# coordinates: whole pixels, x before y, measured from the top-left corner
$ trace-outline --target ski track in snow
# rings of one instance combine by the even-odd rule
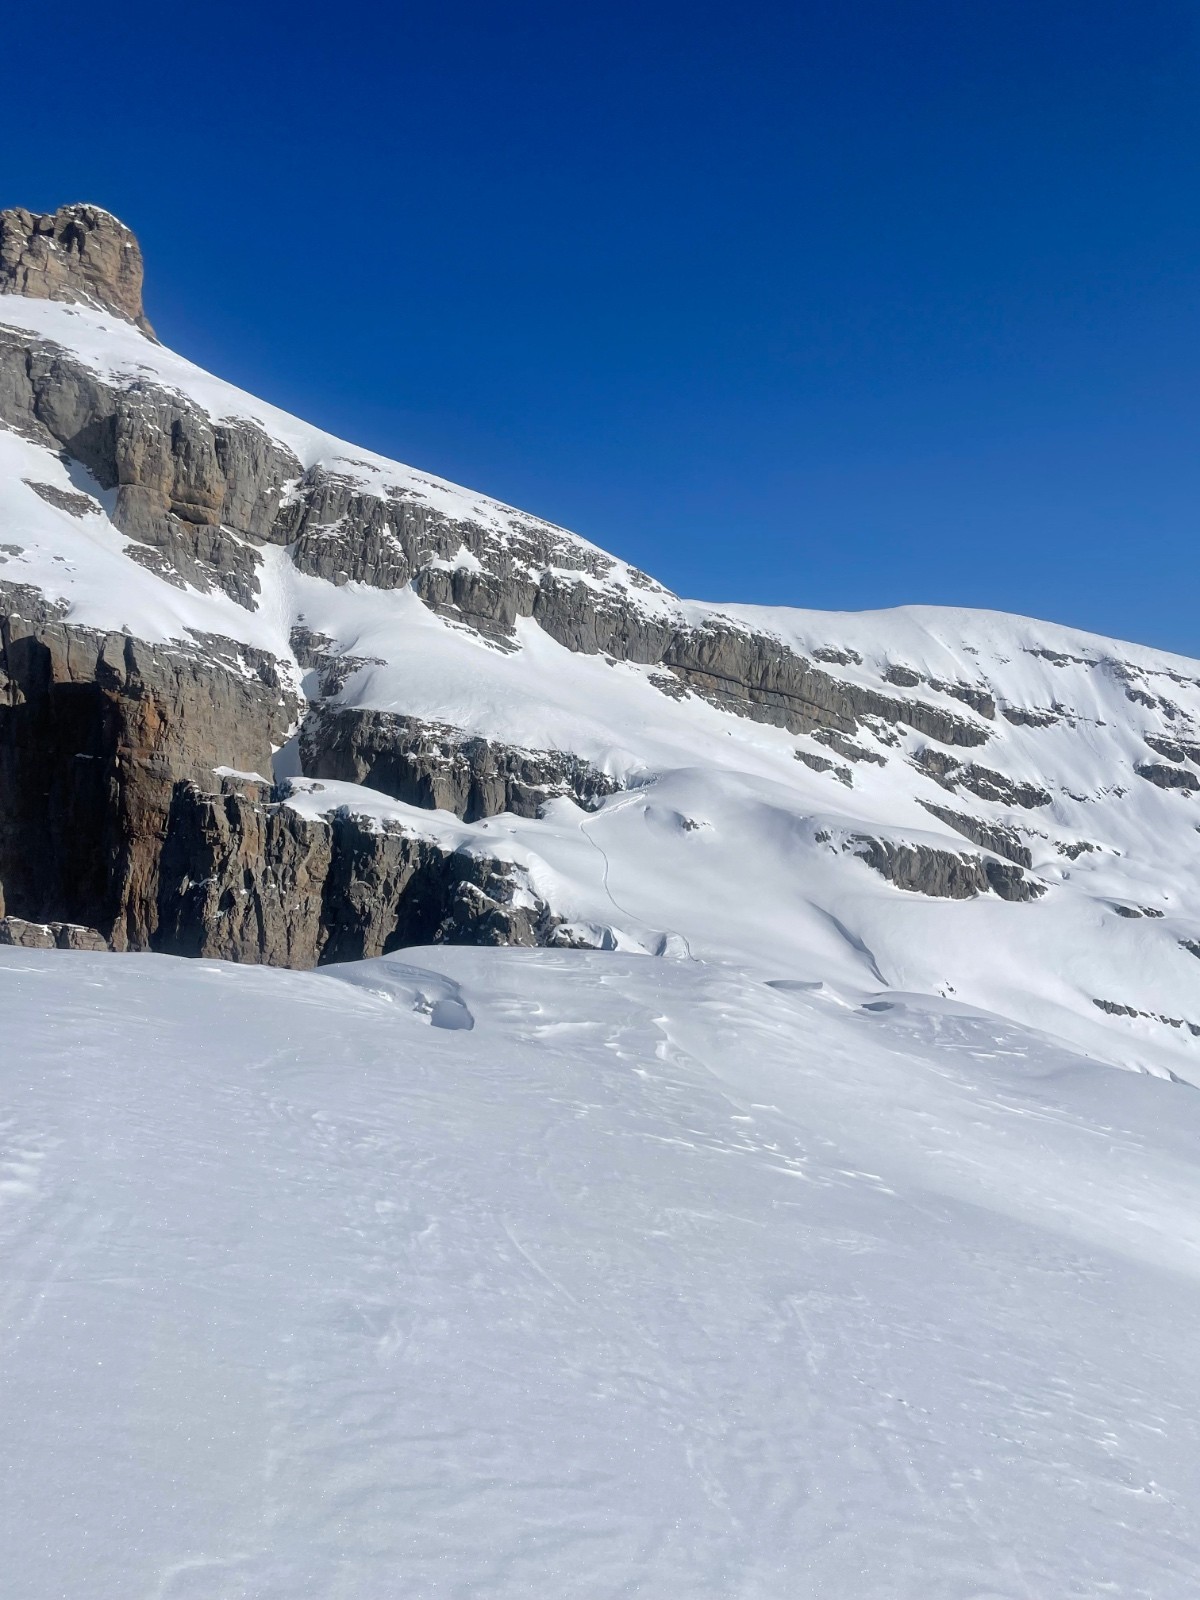
[[[0,951],[0,998],[6,1021],[0,1233],[8,1269],[0,1309],[2,1429],[4,1592],[34,1600],[69,1594],[96,1600],[296,1600],[302,1596],[834,1596],[858,1600],[1031,1600],[1073,1596],[1182,1600],[1200,1591],[1200,1392],[1188,1330],[1200,1312],[1200,1100],[1188,1086],[1098,1066],[996,1017],[925,997],[859,993],[726,965],[599,954],[432,949],[310,975],[174,961]],[[450,1001],[474,1019],[473,1032],[429,1025]]]

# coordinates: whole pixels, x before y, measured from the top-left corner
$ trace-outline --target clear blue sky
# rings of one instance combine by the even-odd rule
[[[39,21],[28,6],[5,11],[4,201],[42,208],[86,198],[119,213],[140,235],[148,262],[148,311],[165,341],[236,382],[351,438],[572,526],[692,596],[850,609],[920,601],[1022,610],[1199,655],[1200,9],[1193,0],[893,0],[488,3],[84,5],[65,0]]]

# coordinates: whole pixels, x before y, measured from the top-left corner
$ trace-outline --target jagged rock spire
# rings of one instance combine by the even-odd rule
[[[0,293],[86,304],[106,310],[135,324],[143,333],[154,337],[142,307],[143,259],[135,235],[111,213],[87,203],[63,206],[51,214],[35,214],[21,207],[0,211]]]

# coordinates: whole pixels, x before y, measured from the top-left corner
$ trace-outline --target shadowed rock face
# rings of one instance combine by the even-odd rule
[[[89,204],[66,205],[52,214],[36,214],[20,208],[0,211],[0,293],[87,304],[103,309],[133,323],[151,338],[154,333],[144,315],[142,301],[143,259],[134,234],[108,212]]]
[[[926,801],[920,801],[924,809],[980,847],[1006,858],[1019,866],[1027,868],[1032,866],[1032,856],[1028,847],[1022,843],[1014,829],[1000,824],[990,824],[974,816]]]
[[[1037,898],[1045,891],[1042,884],[1025,876],[1019,865],[1009,860],[964,855],[923,845],[914,845],[866,836],[857,836],[850,841],[856,848],[854,853],[898,888],[936,898],[967,899],[992,891],[1004,900],[1026,902]]]
[[[216,794],[214,767],[269,773],[272,756],[300,715],[300,703],[270,657],[216,638],[198,641],[195,649],[155,647],[133,638],[72,627],[36,594],[0,586],[0,943],[42,948],[143,950],[299,967],[371,956],[414,943],[538,944],[546,942],[561,921],[504,863],[345,814],[323,821],[304,818],[274,795],[270,782],[223,779]],[[451,730],[414,732],[412,777],[417,804],[489,805],[494,812],[509,795],[530,812],[552,792],[572,792],[572,783],[611,785],[583,763],[565,773],[542,771],[532,753],[510,752],[478,741],[454,742]]]
[[[66,624],[37,596],[0,585],[0,884],[7,913],[37,923],[60,921],[98,926],[118,949],[149,949],[156,927],[159,858],[175,783],[185,779],[211,785],[213,766],[224,764],[251,771],[265,767],[298,715],[298,699],[278,675],[273,658],[226,641],[206,639],[191,647],[156,647],[121,634],[104,634]]]
[[[414,944],[442,943],[527,946],[546,943],[560,922],[506,863],[462,850],[449,850],[429,839],[343,812],[317,821],[227,780],[223,794],[204,793],[196,785],[180,784],[174,793],[158,885],[158,921],[153,947],[167,953],[306,968],[325,963],[372,957]]]
[[[1161,788],[1168,789],[1175,789],[1188,793],[1200,790],[1200,781],[1192,771],[1173,766],[1168,766],[1162,763],[1140,763],[1135,766],[1136,773],[1141,777]]]

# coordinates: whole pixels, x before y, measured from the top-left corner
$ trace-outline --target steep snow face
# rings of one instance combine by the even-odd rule
[[[4,1096],[0,1180],[4,1592],[27,1599],[286,1600],[618,1595],[896,1600],[1071,1596],[1190,1600],[1200,1591],[1200,1386],[1189,1332],[1200,1317],[1200,1101],[1189,1087],[1103,1068],[1031,1032],[952,1001],[799,977],[785,954],[761,969],[602,954],[451,949],[301,974],[151,958],[0,952]]]
[[[331,710],[391,712],[523,749],[573,751],[624,786],[590,815],[559,799],[537,820],[504,816],[473,824],[413,807],[359,786],[303,779],[294,743],[278,753],[278,774],[294,777],[293,805],[314,817],[349,810],[511,861],[583,941],[648,953],[684,951],[712,960],[779,961],[796,974],[953,998],[1019,1020],[1115,1065],[1200,1080],[1200,663],[1020,617],[932,608],[843,614],[684,602],[585,541],[493,501],[346,445],[213,378],[116,319],[79,307],[9,297],[0,304],[0,322],[57,344],[117,387],[145,383],[183,395],[213,419],[248,419],[292,452],[304,472],[320,467],[368,496],[396,495],[482,533],[492,551],[526,551],[528,530],[539,529],[552,566],[646,622],[767,640],[780,656],[812,663],[846,689],[890,698],[900,711],[801,734],[732,712],[715,689],[651,665],[568,649],[527,616],[500,640],[431,610],[413,589],[330,582],[297,570],[285,547],[254,544],[259,592],[252,605],[165,578],[129,557],[134,542],[112,524],[112,496],[34,441],[0,430],[0,581],[33,588],[62,605],[67,621],[159,642],[217,634],[269,652]],[[295,660],[294,629],[326,639],[334,682]],[[480,562],[466,547],[432,564],[470,573]],[[952,724],[952,744],[917,728]]]

